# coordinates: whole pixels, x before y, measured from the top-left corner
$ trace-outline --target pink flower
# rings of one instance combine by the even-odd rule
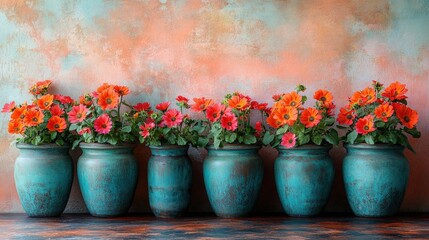
[[[283,135],[281,145],[287,148],[293,148],[296,144],[296,138],[295,134],[291,133],[292,132],[288,132]]]
[[[237,118],[234,114],[230,113],[225,113],[221,118],[221,127],[229,131],[234,131],[236,130],[238,126],[238,122]]]
[[[81,129],[78,133],[80,135],[82,135],[86,133],[91,133],[91,129],[87,127],[85,127]]]
[[[64,114],[64,112],[58,104],[55,104],[51,106],[50,111],[51,115],[54,116],[62,116],[60,115]]]
[[[7,103],[5,104],[1,112],[11,112],[16,106],[15,107],[15,102],[13,101],[9,103]]]
[[[150,103],[146,102],[142,103],[137,103],[134,107],[133,105],[133,109],[140,112],[141,111],[145,111],[149,109],[150,107]]]
[[[68,112],[69,121],[72,123],[79,123],[85,120],[88,110],[86,106],[82,104],[81,104],[77,106],[74,106],[70,112]]]
[[[219,103],[217,104],[213,104],[207,107],[206,112],[206,118],[212,123],[217,121],[221,116],[222,107],[223,105]]]
[[[156,109],[157,109],[164,112],[167,111],[168,107],[169,109],[170,103],[171,102],[161,102],[163,103],[158,103],[160,104],[156,105]]]
[[[150,134],[150,130],[154,128],[155,127],[155,123],[153,122],[149,122],[145,123],[139,127],[141,131],[139,132],[140,134],[143,138],[147,138]]]
[[[94,127],[96,132],[100,134],[108,134],[110,131],[112,127],[112,122],[110,118],[107,114],[103,114],[97,118],[94,122]]]
[[[174,109],[169,109],[171,110],[166,111],[164,115],[162,117],[163,122],[167,127],[172,128],[170,127],[175,127],[182,123],[183,117],[183,116],[178,110]]]

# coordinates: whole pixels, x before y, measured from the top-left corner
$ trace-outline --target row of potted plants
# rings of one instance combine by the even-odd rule
[[[348,153],[343,162],[344,180],[348,199],[354,213],[359,216],[384,216],[394,214],[400,206],[405,190],[409,173],[407,160],[402,153],[404,147],[413,151],[406,134],[416,137],[421,136],[416,128],[418,113],[407,106],[406,85],[396,82],[384,89],[381,83],[374,81],[372,86],[356,92],[350,97],[347,106],[341,108],[336,118],[332,92],[318,89],[313,96],[313,106],[306,108],[305,86],[299,85],[295,91],[273,96],[274,102],[269,108],[267,103],[260,103],[238,92],[228,94],[220,103],[204,97],[194,98],[192,102],[182,96],[177,97],[175,108],[168,102],[159,103],[154,108],[147,102],[132,105],[123,100],[130,91],[126,86],[103,84],[94,92],[83,95],[76,101],[67,96],[49,94],[49,88],[53,81],[47,80],[32,85],[29,92],[35,97],[32,102],[17,105],[13,102],[6,104],[2,111],[12,113],[8,128],[9,133],[22,135],[16,140],[20,153],[15,164],[15,180],[17,191],[24,209],[31,216],[58,216],[63,212],[69,196],[73,177],[73,165],[68,153],[70,148],[80,147],[82,151],[77,167],[78,180],[85,203],[90,213],[95,216],[114,216],[126,213],[132,202],[138,178],[138,166],[132,150],[139,141],[150,147],[152,154],[148,163],[148,183],[150,207],[157,217],[176,217],[184,214],[189,204],[192,174],[190,161],[187,155],[188,146],[207,148],[208,155],[203,164],[204,181],[211,206],[217,215],[227,217],[247,216],[255,204],[263,178],[263,163],[258,154],[261,144],[277,148],[279,153],[274,166],[277,190],[286,214],[297,216],[310,216],[319,214],[326,204],[331,191],[334,175],[334,167],[328,152],[332,146],[344,142]],[[340,138],[336,129],[344,129],[345,135]]]

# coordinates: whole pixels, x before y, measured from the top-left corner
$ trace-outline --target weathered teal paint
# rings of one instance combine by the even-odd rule
[[[89,144],[81,143],[80,147],[83,153],[79,158],[77,168],[77,172],[79,183],[84,201],[90,213],[94,216],[105,217],[122,215],[126,214],[132,203],[136,187],[138,176],[138,167],[136,159],[133,153],[134,146],[130,145],[118,146],[114,146],[106,144]]]
[[[208,155],[203,164],[203,171],[204,181],[208,197],[212,208],[216,215],[223,217],[240,217],[248,215],[253,209],[258,197],[263,178],[263,162],[258,153],[260,146],[236,145],[228,145],[218,149],[212,147],[208,147]]]
[[[327,203],[331,192],[334,178],[334,168],[332,160],[328,153],[331,146],[304,145],[296,148],[287,149],[283,147],[278,147],[279,155],[275,161],[274,165],[274,169],[277,191],[281,201],[283,208],[288,215],[295,216],[314,216],[320,214],[323,210]]]
[[[152,154],[148,162],[148,191],[150,208],[157,217],[179,217],[185,214],[189,206],[191,198],[192,170],[191,162],[187,154],[188,146],[180,146],[168,145],[170,146],[150,147]]]
[[[347,153],[343,163],[343,175],[346,192],[349,203],[355,215],[365,217],[381,217],[395,214],[401,205],[406,188],[409,174],[409,166],[408,161],[403,154],[403,147],[398,145],[373,145],[360,144],[356,145],[346,145]]]
[[[37,146],[25,144],[17,144],[16,147],[20,150],[20,154],[16,160],[15,164],[14,175],[16,188],[22,205],[26,213],[31,217],[52,217],[61,215],[65,208],[68,201],[73,180],[73,162],[69,155],[69,151],[70,147],[66,146],[60,146],[52,144],[41,145]]]

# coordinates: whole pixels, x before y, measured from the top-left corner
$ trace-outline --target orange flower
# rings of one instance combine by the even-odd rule
[[[306,128],[308,128],[316,126],[320,121],[322,117],[318,110],[313,108],[306,108],[302,113],[300,117],[300,121],[304,124]]]
[[[211,99],[207,99],[203,97],[199,98],[193,98],[193,101],[196,103],[192,105],[191,110],[198,112],[205,111],[207,107],[213,103],[213,100]]]
[[[11,115],[11,119],[15,120],[19,120],[23,121],[25,117],[27,110],[27,106],[25,105],[21,107],[19,107],[14,109]]]
[[[362,99],[361,100],[361,95],[360,91],[358,91],[353,93],[349,100],[350,106],[351,107],[353,107],[353,105],[361,105]]]
[[[232,108],[239,110],[243,110],[247,109],[250,105],[247,98],[245,97],[240,97],[239,95],[235,95],[231,97],[232,98],[228,100],[228,105]]]
[[[79,103],[85,105],[86,107],[90,107],[92,104],[92,97],[89,95],[83,95],[79,97]]]
[[[115,87],[114,85],[114,89],[120,96],[124,96],[129,94],[130,92],[129,88],[126,86],[120,86],[116,85]]]
[[[390,117],[392,116],[394,111],[392,106],[387,103],[385,103],[383,104],[378,106],[374,111],[375,114],[377,118],[381,119],[383,122],[387,122]]]
[[[355,111],[354,109],[350,110],[346,108],[341,108],[339,113],[338,116],[337,120],[339,124],[346,125],[351,125],[356,116]]]
[[[54,131],[62,133],[66,128],[67,126],[66,121],[65,119],[58,116],[53,116],[48,120],[47,127],[49,131],[54,132]]]
[[[356,92],[353,94],[349,101],[350,101],[350,105],[351,107],[356,104],[362,106],[373,103],[377,100],[375,90],[369,87],[368,87],[364,89],[364,90]]]
[[[333,96],[331,92],[326,90],[317,90],[313,96],[315,100],[320,101],[322,102],[322,106],[326,107],[331,105],[329,104],[331,104],[333,100]]]
[[[418,122],[418,117],[419,119],[418,113],[414,110],[402,104],[398,103],[393,103],[393,107],[396,113],[396,115],[404,126],[410,129],[412,129]]]
[[[273,118],[278,121],[280,122],[280,126],[282,126],[286,124],[290,126],[292,126],[295,122],[296,121],[298,116],[298,112],[296,108],[295,107],[283,106],[274,111],[273,114],[274,114]]]
[[[23,122],[19,120],[11,120],[8,125],[8,132],[12,134],[22,134],[25,130]]]
[[[48,110],[51,106],[53,102],[54,98],[54,95],[48,94],[41,97],[37,100],[37,105],[38,105],[40,109],[44,110]]]
[[[105,90],[109,88],[112,88],[113,86],[109,84],[105,83],[104,83],[99,87],[97,88],[96,92],[99,94],[103,92]]]
[[[390,99],[391,101],[396,100],[402,100],[407,98],[406,94],[408,90],[405,84],[402,84],[398,82],[395,82],[388,86],[382,94],[382,96]]]
[[[356,124],[356,129],[357,133],[364,135],[365,135],[376,130],[376,129],[374,126],[374,118],[372,115],[368,115],[364,117],[358,120],[358,121]]]
[[[282,96],[281,101],[287,106],[293,107],[297,108],[301,106],[302,102],[302,96],[295,92],[291,92],[291,93],[286,94]]]
[[[102,110],[111,109],[113,109],[117,107],[119,102],[119,97],[118,93],[115,92],[113,88],[108,88],[104,90],[99,94],[98,103]]]
[[[267,124],[276,129],[280,127],[281,127],[281,122],[274,118],[274,114],[270,114],[268,118],[266,120]]]
[[[44,114],[39,110],[32,108],[33,109],[28,109],[25,116],[24,122],[26,126],[36,126],[42,123],[43,123],[44,118]]]
[[[40,94],[44,94],[48,91],[47,90],[52,82],[51,80],[44,80],[46,81],[42,81],[38,82],[32,86],[30,87],[29,92],[34,95],[36,96]]]

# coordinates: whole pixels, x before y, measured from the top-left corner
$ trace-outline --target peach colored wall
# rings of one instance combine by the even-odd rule
[[[429,88],[429,0],[423,0],[347,0],[259,0],[128,0],[71,0],[67,1],[45,0],[0,0],[0,103],[28,100],[27,87],[38,80],[54,79],[55,90],[75,97],[104,82],[128,85],[134,91],[128,100],[132,102],[143,101],[155,102],[174,99],[176,95],[222,97],[225,92],[239,90],[261,101],[270,101],[271,94],[290,91],[299,83],[306,84],[310,93],[317,88],[327,88],[333,92],[338,106],[344,105],[349,94],[376,79],[387,84],[397,80],[406,83],[409,89],[409,103],[419,111],[422,139],[412,142],[418,154],[405,153],[411,164],[410,180],[402,208],[403,211],[429,211],[429,146]],[[7,117],[4,113],[0,118],[0,212],[23,212],[13,182],[13,164],[18,152],[10,143],[15,138],[7,134]],[[273,163],[276,153],[273,149],[262,149],[266,170],[264,183],[257,211],[281,211],[273,180]],[[211,211],[203,186],[201,169],[204,152],[190,149],[195,175],[192,211]],[[340,147],[332,150],[337,170],[337,179],[327,211],[344,211],[348,209],[341,180],[341,159],[344,153]],[[148,211],[145,175],[148,152],[147,148],[137,148],[142,173],[132,211]],[[75,180],[67,212],[86,211]]]

